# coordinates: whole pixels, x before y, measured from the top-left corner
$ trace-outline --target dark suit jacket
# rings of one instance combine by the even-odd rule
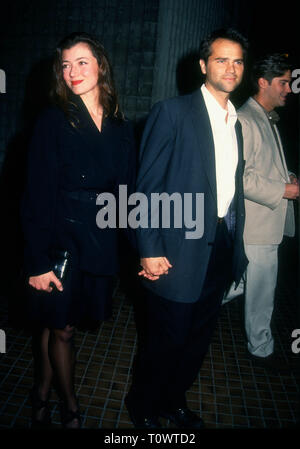
[[[70,112],[76,124],[75,129],[70,123],[66,116],[60,109],[55,107],[47,109],[41,116],[36,125],[29,152],[27,182],[22,207],[22,219],[25,241],[25,270],[27,275],[37,275],[50,271],[53,266],[48,254],[52,247],[70,251],[74,261],[81,269],[94,274],[114,274],[118,269],[118,238],[116,229],[99,229],[96,224],[96,215],[99,209],[96,205],[96,193],[109,192],[118,195],[118,184],[127,184],[129,192],[134,189],[135,175],[135,149],[131,122],[125,121],[120,122],[111,118],[105,119],[101,134],[97,129],[80,97],[74,96]],[[87,192],[94,196],[92,201],[84,201],[76,199],[77,196],[86,198]]]
[[[204,235],[198,239],[185,239],[185,232],[190,230],[183,225],[181,229],[139,228],[137,232],[138,247],[141,257],[149,257],[166,256],[173,266],[167,275],[162,276],[156,281],[143,280],[145,286],[157,294],[174,301],[185,302],[194,302],[199,298],[205,277],[212,246],[216,231],[217,215],[216,175],[213,137],[208,114],[201,91],[199,90],[189,95],[166,100],[155,105],[152,110],[146,124],[142,141],[137,186],[137,191],[147,194],[149,205],[152,192],[181,193],[192,193],[194,199],[196,192],[204,194]],[[236,176],[236,230],[234,239],[233,273],[234,279],[238,284],[247,264],[243,243],[243,231],[245,218],[242,177],[244,164],[242,152],[241,124],[237,121],[236,128],[239,155]]]

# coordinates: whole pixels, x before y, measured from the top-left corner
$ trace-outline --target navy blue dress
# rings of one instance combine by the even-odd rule
[[[27,306],[29,320],[50,328],[63,328],[67,325],[77,325],[83,317],[99,320],[107,319],[111,316],[113,280],[119,269],[119,252],[120,232],[116,229],[99,229],[96,223],[96,215],[100,208],[96,203],[97,193],[110,192],[118,198],[119,185],[127,185],[129,195],[134,189],[136,160],[132,123],[111,118],[104,119],[100,133],[79,96],[72,96],[68,116],[57,107],[48,108],[40,117],[36,125],[29,151],[27,179],[21,212],[25,243],[24,268],[27,277],[42,274],[52,270],[52,262],[49,256],[52,249],[68,250],[71,255],[71,268],[65,281],[63,292],[58,292],[55,287],[51,293],[37,291],[30,287]]]

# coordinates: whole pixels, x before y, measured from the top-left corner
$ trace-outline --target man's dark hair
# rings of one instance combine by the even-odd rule
[[[261,57],[254,63],[252,71],[252,83],[256,94],[259,90],[258,82],[259,78],[263,78],[267,80],[271,85],[273,78],[283,76],[288,70],[292,70],[292,66],[287,54],[273,53]]]
[[[247,53],[248,47],[248,40],[243,36],[239,32],[232,28],[226,29],[219,29],[214,31],[201,42],[200,47],[200,58],[204,60],[207,64],[208,59],[212,52],[211,45],[218,39],[226,39],[237,43],[241,45],[243,51],[244,59]]]

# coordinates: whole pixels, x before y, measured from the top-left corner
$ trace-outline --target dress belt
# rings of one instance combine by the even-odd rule
[[[225,217],[217,217],[217,223],[223,223],[221,222],[225,221]]]

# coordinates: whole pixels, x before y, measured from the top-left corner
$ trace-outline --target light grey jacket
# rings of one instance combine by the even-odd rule
[[[244,142],[244,157],[246,161],[244,175],[244,184],[246,219],[244,233],[245,244],[279,244],[284,235],[293,236],[295,232],[294,211],[292,201],[283,198],[286,183],[290,181],[278,129],[275,127],[280,147],[279,151],[270,123],[263,109],[253,98],[249,98],[245,104],[238,111],[238,117],[241,123]]]

